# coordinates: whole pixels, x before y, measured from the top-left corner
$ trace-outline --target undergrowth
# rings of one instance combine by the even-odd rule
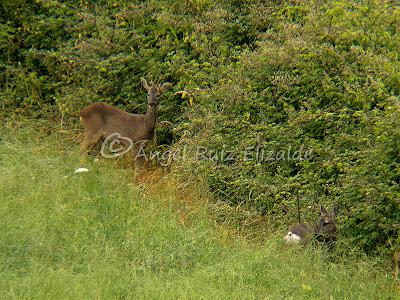
[[[132,169],[117,167],[114,161],[87,162],[88,173],[73,173],[78,166],[78,147],[68,140],[69,134],[56,128],[50,133],[40,128],[49,128],[48,124],[36,125],[20,124],[19,129],[12,128],[7,125],[1,128],[0,155],[0,276],[0,290],[3,298],[15,299],[28,298],[91,298],[188,299],[260,299],[393,299],[398,298],[395,285],[386,267],[380,261],[364,257],[335,257],[322,248],[310,247],[304,249],[287,247],[283,244],[281,232],[270,232],[261,239],[255,240],[237,232],[232,224],[218,222],[215,213],[209,213],[213,203],[199,185],[191,185],[189,178],[184,184],[174,176],[153,171],[141,174],[134,183]]]

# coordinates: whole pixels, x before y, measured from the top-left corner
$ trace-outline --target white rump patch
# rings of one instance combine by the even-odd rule
[[[295,234],[290,231],[289,231],[285,237],[283,238],[285,239],[287,244],[296,244],[300,242],[301,241],[301,237]]]
[[[76,169],[75,172],[76,173],[88,172],[89,170],[86,168],[81,168],[83,167]]]

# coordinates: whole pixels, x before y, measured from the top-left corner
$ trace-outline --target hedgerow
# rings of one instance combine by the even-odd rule
[[[165,121],[157,130],[159,144],[202,146],[210,153],[232,152],[233,159],[222,159],[184,160],[181,165],[188,171],[203,175],[215,197],[234,205],[244,205],[266,215],[276,227],[295,221],[296,198],[299,194],[304,219],[311,222],[316,218],[317,205],[339,206],[339,240],[352,245],[372,254],[387,253],[400,245],[400,212],[400,123],[400,59],[400,8],[391,1],[213,1],[203,0],[155,1],[6,1],[0,7],[1,104],[4,115],[25,114],[40,118],[55,118],[66,127],[77,125],[79,109],[92,102],[105,101],[124,109],[141,113],[146,110],[145,93],[139,86],[140,76],[158,82],[169,81],[175,84],[173,91],[166,93],[161,102],[159,119]],[[244,151],[254,155],[256,149],[263,149],[270,160],[244,159]],[[301,150],[312,154],[301,159],[288,158],[289,148],[292,153]]]

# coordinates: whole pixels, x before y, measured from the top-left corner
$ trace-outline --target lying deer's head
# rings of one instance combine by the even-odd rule
[[[316,233],[320,235],[329,236],[333,236],[337,233],[336,232],[335,218],[337,214],[337,208],[332,209],[332,213],[328,213],[328,212],[325,207],[321,205],[320,209],[321,217],[319,223],[317,227]]]
[[[335,218],[337,214],[337,208],[334,208],[331,213],[327,213],[329,212],[321,205],[321,217],[318,225],[315,232],[315,237],[318,242],[321,242],[326,244],[331,247],[333,247],[336,240],[336,231]]]
[[[162,93],[166,91],[171,87],[171,83],[165,83],[161,85],[159,84],[152,84],[149,86],[144,78],[141,78],[141,83],[143,87],[147,90],[148,94],[147,98],[148,102],[148,105],[153,108],[157,106],[158,102],[158,98],[161,94]]]

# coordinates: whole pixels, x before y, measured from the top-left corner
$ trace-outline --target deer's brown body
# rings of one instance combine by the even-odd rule
[[[132,114],[102,102],[91,104],[85,108],[80,113],[80,118],[85,130],[85,136],[80,149],[80,153],[85,153],[103,140],[112,135],[117,133],[121,136],[120,141],[122,144],[133,143],[153,139],[157,116],[157,110],[158,98],[160,94],[169,88],[170,84],[166,83],[162,85],[153,85],[149,87],[143,78],[141,82],[143,86],[148,92],[148,106],[146,114]]]
[[[287,243],[301,243],[305,246],[311,237],[315,236],[316,240],[329,244],[333,244],[336,239],[336,231],[335,218],[337,214],[337,209],[335,208],[330,214],[322,205],[320,208],[321,216],[318,225],[314,230],[310,225],[302,223],[292,226],[289,230],[287,234],[284,239],[285,239]]]

